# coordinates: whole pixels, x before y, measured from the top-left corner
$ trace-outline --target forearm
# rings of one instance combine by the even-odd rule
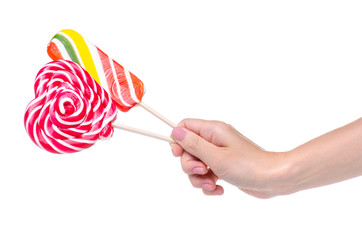
[[[317,187],[334,183],[362,175],[362,118],[361,118],[352,123],[323,135],[292,150],[286,153],[286,161],[289,165],[287,174],[293,186],[291,186],[293,192],[305,189]]]

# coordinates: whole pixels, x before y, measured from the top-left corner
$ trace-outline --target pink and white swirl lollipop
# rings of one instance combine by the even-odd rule
[[[116,106],[110,98],[108,93],[82,68],[77,64],[70,61],[62,60],[48,63],[39,71],[35,80],[35,99],[30,102],[26,109],[24,120],[25,129],[35,144],[48,151],[54,153],[67,153],[76,152],[91,147],[99,139],[110,138],[113,134],[113,128],[110,124],[115,120],[117,113]]]

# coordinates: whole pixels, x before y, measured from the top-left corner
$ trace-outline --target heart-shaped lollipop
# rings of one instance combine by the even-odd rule
[[[24,119],[24,123],[26,130],[33,142],[41,148],[54,153],[68,153],[80,151],[89,147],[96,143],[97,139],[103,139],[111,137],[114,131],[111,123],[115,120],[117,113],[116,106],[107,93],[90,75],[90,74],[77,64],[70,61],[63,60],[48,63],[37,74],[34,87],[35,93],[35,99],[30,102],[27,106]]]

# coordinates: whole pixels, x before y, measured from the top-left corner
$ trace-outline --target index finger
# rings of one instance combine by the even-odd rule
[[[230,125],[223,122],[219,121],[196,119],[183,119],[179,124],[179,126],[183,127],[195,133],[209,142],[219,147],[225,147],[233,143],[238,136],[234,133],[234,129]]]

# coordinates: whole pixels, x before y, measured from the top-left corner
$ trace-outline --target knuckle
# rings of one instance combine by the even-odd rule
[[[188,118],[186,118],[184,119],[178,123],[179,126],[184,125],[184,123],[188,121]]]
[[[195,176],[191,175],[189,175],[189,179],[191,184],[194,188],[200,188],[200,185],[198,181],[197,181]]]
[[[190,121],[191,123],[193,119],[191,118],[185,118],[177,124],[179,125],[177,126],[181,126],[186,127],[187,126]]]
[[[187,144],[189,149],[191,150],[195,150],[198,149],[199,144],[199,140],[200,141],[198,137],[194,136],[195,137],[191,137]]]
[[[184,173],[189,174],[193,171],[191,170],[189,165],[188,162],[189,161],[184,161],[182,162],[181,163],[181,167]]]
[[[184,173],[188,174],[188,169],[185,162],[181,162],[181,167]]]
[[[221,133],[228,129],[229,129],[229,124],[224,123],[226,122],[218,121],[214,121],[213,124],[213,131],[218,132],[216,133]]]
[[[187,174],[191,174],[192,172],[192,170],[195,164],[195,158],[191,155],[187,153],[185,153],[181,158],[181,166],[183,171]]]

